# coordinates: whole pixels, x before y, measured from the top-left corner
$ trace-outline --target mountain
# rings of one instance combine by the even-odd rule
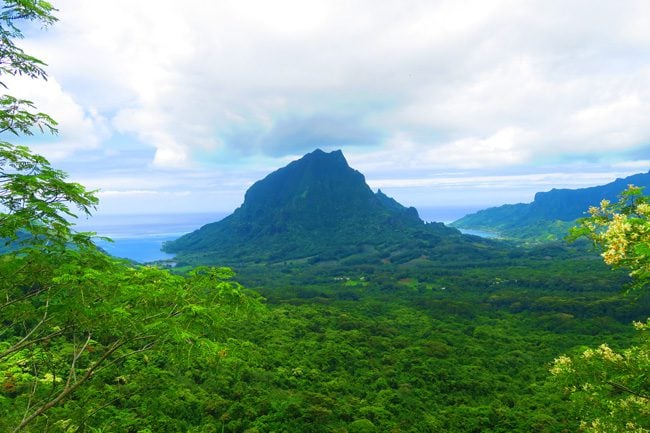
[[[604,199],[616,201],[619,194],[631,184],[650,189],[650,172],[633,175],[604,185],[578,189],[553,189],[547,192],[540,192],[536,194],[532,203],[507,204],[499,207],[489,208],[466,216],[452,223],[452,226],[463,229],[475,229],[495,232],[504,237],[517,239],[534,240],[554,240],[563,238],[578,218],[585,217],[589,206],[596,206]]]
[[[243,204],[229,216],[220,221],[206,225],[195,231],[165,244],[164,251],[176,254],[181,262],[232,265],[303,260],[311,263],[338,260],[360,254],[372,260],[390,260],[396,256],[416,258],[454,242],[464,245],[471,242],[456,229],[447,227],[440,223],[425,224],[419,217],[415,208],[406,208],[380,191],[374,193],[366,183],[363,175],[349,166],[341,151],[327,152],[317,150],[270,174],[250,187],[246,193]]]

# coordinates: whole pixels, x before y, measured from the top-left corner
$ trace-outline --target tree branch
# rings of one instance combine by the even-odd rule
[[[606,383],[621,391],[623,391],[647,400],[650,400],[650,396],[648,395],[642,394],[635,391],[631,389],[624,385],[617,383],[609,381],[606,382]]]
[[[41,288],[28,293],[21,297],[6,301],[6,302],[1,305],[0,306],[0,310],[1,310],[15,303],[26,300],[43,292],[48,290],[50,288]],[[19,273],[17,272],[13,274]],[[27,266],[26,264],[25,267]]]
[[[59,403],[72,393],[91,377],[99,367],[102,364],[116,351],[126,342],[122,340],[117,340],[110,346],[100,359],[95,362],[92,366],[88,368],[83,376],[78,380],[73,383],[67,383],[63,390],[53,399],[41,406],[23,420],[11,433],[17,433],[24,429],[28,424],[51,408]],[[73,364],[75,363],[89,342],[90,334],[82,349],[73,355]]]
[[[46,299],[45,310],[42,319],[17,343],[4,352],[0,353],[0,359],[1,359],[21,349],[25,345],[27,341],[36,330],[43,324],[47,321],[48,310],[49,306],[49,299]]]
[[[36,339],[22,342],[22,344],[18,344],[9,348],[7,350],[0,354],[0,359],[4,358],[20,350],[42,341],[48,340],[49,339],[63,334],[68,328],[64,328],[64,329],[57,331]]]

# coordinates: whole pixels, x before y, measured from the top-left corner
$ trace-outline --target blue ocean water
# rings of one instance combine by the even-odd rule
[[[102,240],[95,240],[96,244],[111,255],[117,257],[130,259],[141,263],[145,263],[159,260],[172,259],[175,255],[165,253],[161,251],[163,243],[174,238],[170,237],[161,237],[154,236],[145,238],[117,238],[110,242]]]
[[[142,263],[173,258],[173,255],[163,253],[160,249],[165,241],[172,240],[197,229],[206,224],[222,219],[230,213],[188,213],[186,214],[109,215],[98,214],[87,219],[80,219],[75,221],[75,230],[80,231],[87,231],[96,232],[98,236],[110,237],[113,242],[97,240],[96,244],[115,257],[127,258]],[[479,208],[459,207],[424,207],[418,209],[421,218],[428,223],[432,221],[450,223],[469,213],[475,212]],[[470,234],[489,237],[489,234],[474,232]]]
[[[469,229],[459,229],[461,233],[465,234],[478,236],[481,237],[491,239],[495,239],[499,237],[499,235],[495,233],[481,230]]]
[[[80,219],[75,221],[75,230],[80,231],[89,231],[97,233],[97,235],[110,238],[112,242],[99,239],[95,243],[115,257],[127,258],[142,263],[173,258],[173,256],[159,250],[164,242],[175,239],[185,234],[195,230],[208,223],[219,221],[228,214],[224,213],[194,213],[192,214],[160,214],[138,215],[96,215],[87,219]]]

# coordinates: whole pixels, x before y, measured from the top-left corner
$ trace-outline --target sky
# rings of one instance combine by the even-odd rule
[[[54,0],[59,21],[52,27],[27,26],[21,47],[48,63],[49,81],[7,80],[9,94],[33,100],[39,108],[59,121],[59,134],[19,139],[69,174],[71,179],[99,192],[99,214],[230,212],[242,203],[246,189],[258,179],[315,149],[342,150],[351,166],[364,174],[369,185],[410,206],[476,208],[532,201],[535,191],[591,186],[650,169],[650,1],[571,0],[387,1],[377,0],[275,1]]]

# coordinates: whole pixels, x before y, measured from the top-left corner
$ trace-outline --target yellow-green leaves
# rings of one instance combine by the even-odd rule
[[[599,207],[591,207],[589,211],[590,217],[579,220],[579,226],[573,229],[571,235],[573,239],[583,236],[589,238],[596,246],[602,250],[602,256],[605,263],[611,266],[629,269],[631,277],[635,280],[634,288],[642,288],[650,279],[650,208],[649,197],[642,195],[642,188],[631,185],[621,194],[618,203],[612,203],[606,200],[602,200]]]
[[[615,350],[605,343],[594,349],[588,348],[583,350],[577,355],[570,357],[564,355],[556,358],[550,370],[556,382],[560,384],[573,403],[575,411],[581,417],[580,430],[590,433],[650,433],[650,353],[647,337],[643,335],[638,345],[622,350]],[[647,325],[636,322],[635,327],[643,331]]]
[[[220,279],[233,276],[232,270],[203,268],[189,277],[174,275],[167,270],[146,266],[134,266],[127,262],[109,257],[93,248],[75,247],[49,253],[30,250],[21,255],[7,255],[0,260],[0,272],[13,277],[0,280],[0,322],[4,325],[0,347],[0,379],[4,376],[10,393],[0,391],[0,399],[6,398],[4,404],[0,404],[0,428],[22,428],[32,423],[36,432],[46,423],[58,419],[52,414],[48,420],[42,415],[54,408],[66,414],[79,427],[88,421],[74,410],[66,411],[60,407],[80,394],[89,400],[88,405],[101,407],[105,392],[118,392],[109,385],[118,381],[126,382],[149,361],[143,357],[144,352],[157,351],[169,366],[217,363],[223,346],[214,339],[228,323],[260,303],[244,295],[244,290],[237,282]]]
[[[640,331],[640,337],[637,345],[621,350],[615,350],[607,344],[602,344],[596,348],[586,348],[573,357],[563,356],[556,358],[550,370],[556,381],[562,385],[574,404],[575,409],[581,419],[580,430],[590,433],[650,433],[650,344],[647,333],[649,323],[634,322],[635,328]],[[603,260],[610,266],[628,269],[637,289],[644,288],[650,281],[650,207],[649,198],[643,195],[641,188],[630,185],[616,204],[603,199],[600,206],[589,208],[590,217],[580,220],[580,226],[573,230],[573,237],[585,236],[592,240],[602,251]]]

